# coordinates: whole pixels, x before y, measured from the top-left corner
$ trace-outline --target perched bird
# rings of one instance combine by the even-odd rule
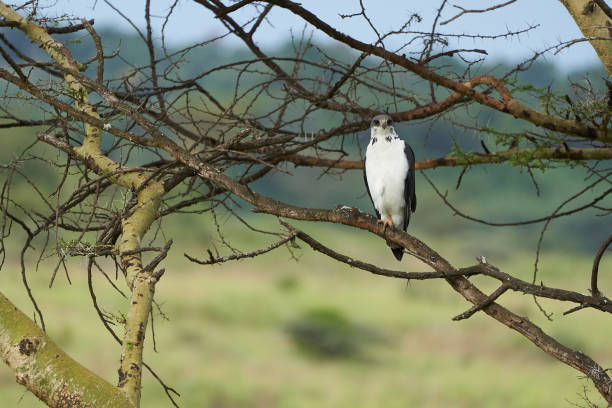
[[[385,114],[375,116],[371,123],[371,137],[366,152],[364,166],[364,179],[368,193],[375,209],[379,224],[383,224],[384,228],[391,227],[400,228],[405,231],[409,223],[411,213],[416,210],[415,180],[415,158],[411,147],[396,134],[392,118]],[[403,248],[388,243],[396,259],[401,262],[403,254]]]

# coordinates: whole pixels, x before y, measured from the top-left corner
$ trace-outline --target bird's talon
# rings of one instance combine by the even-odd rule
[[[382,224],[383,228],[383,232],[386,232],[387,228],[393,228],[393,224],[391,220],[389,219],[385,220],[377,220],[377,224]]]

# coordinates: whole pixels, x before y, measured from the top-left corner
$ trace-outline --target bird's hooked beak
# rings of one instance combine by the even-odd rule
[[[381,127],[384,129],[386,129],[388,125],[387,120],[385,119],[383,119],[379,122],[381,123]]]

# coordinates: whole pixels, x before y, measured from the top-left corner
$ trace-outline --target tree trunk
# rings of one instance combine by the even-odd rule
[[[604,66],[609,75],[612,75],[612,18],[596,3],[600,3],[610,11],[606,5],[605,0],[598,1],[574,0],[560,0],[569,12],[583,34],[587,38],[592,38],[590,42]]]

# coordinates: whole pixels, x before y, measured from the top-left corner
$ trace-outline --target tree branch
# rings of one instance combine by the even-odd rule
[[[473,306],[468,310],[452,318],[452,320],[457,321],[466,319],[472,316],[473,314],[494,302],[503,294],[509,289],[509,286],[504,283],[499,287],[481,303],[477,304]]]
[[[612,75],[612,47],[609,40],[594,40],[597,38],[611,38],[609,32],[610,24],[608,19],[611,18],[608,13],[610,9],[604,1],[598,1],[597,4],[601,7],[584,8],[586,1],[580,0],[560,0],[561,4],[565,7],[581,31],[585,38],[594,38],[590,42],[607,71],[608,75]]]
[[[378,56],[392,63],[402,67],[426,80],[468,97],[481,104],[501,112],[510,114],[515,117],[547,129],[577,136],[590,140],[598,140],[604,142],[612,142],[612,129],[602,129],[575,121],[545,114],[520,103],[510,95],[502,81],[490,76],[480,76],[473,78],[466,82],[458,82],[434,72],[423,65],[412,62],[406,57],[395,54],[382,47],[362,42],[337,30],[297,3],[287,0],[261,0],[267,3],[273,4],[288,10],[306,21],[332,38],[343,43],[356,50]],[[502,100],[497,99],[475,90],[476,85],[484,84],[492,86],[501,94]]]
[[[66,26],[67,27],[40,26],[48,33],[51,34],[68,34],[80,31],[86,28],[86,24],[93,25],[95,20],[91,19],[92,20],[86,20],[86,23]],[[20,28],[19,22],[15,21],[0,21],[0,27]]]
[[[132,291],[130,306],[127,314],[119,375],[119,388],[124,391],[135,407],[140,406],[142,365],[142,357],[145,333],[152,304],[155,284],[158,278],[151,272],[143,269],[139,249],[141,239],[157,216],[161,198],[165,193],[163,185],[151,179],[141,171],[117,175],[115,179],[120,184],[129,185],[137,190],[137,205],[129,216],[122,219],[122,235],[119,247],[120,253],[125,254],[121,258],[121,264],[125,272],[128,285]],[[73,95],[76,111],[83,116],[98,121],[100,117],[90,102],[87,88],[81,83],[85,78],[79,73],[78,64],[73,58],[69,50],[61,42],[54,40],[44,28],[24,18],[0,1],[0,14],[8,20],[15,22],[18,26],[32,41],[37,43],[57,62],[64,72],[64,78]],[[89,121],[85,121],[85,137],[82,145],[74,149],[66,143],[63,149],[84,162],[88,162],[88,166],[101,175],[118,170],[119,165],[101,153],[100,144],[102,126],[92,126]],[[108,91],[98,89],[103,85],[96,83],[89,85],[96,88],[101,96],[111,100]],[[150,128],[149,123],[141,121],[141,125],[146,128]],[[141,116],[129,110],[137,120]],[[31,91],[39,91],[35,88],[30,86]],[[50,138],[46,141],[58,143]],[[27,85],[26,80],[20,80]]]
[[[135,408],[124,393],[74,360],[61,349],[29,318],[0,293],[0,356],[14,372],[18,383],[22,384],[48,406],[53,408],[76,407],[119,408]]]
[[[376,275],[409,280],[419,280],[438,279],[453,276],[469,276],[480,273],[477,271],[457,271],[457,273],[450,275],[440,272],[435,271],[431,272],[409,272],[385,269],[341,254],[322,244],[307,234],[279,218],[279,222],[297,236],[301,240],[310,246],[314,250],[327,256],[335,260],[356,268],[364,270]]]
[[[192,257],[185,253],[184,256],[192,262],[197,263],[203,265],[209,265],[222,263],[230,261],[243,259],[248,258],[253,258],[271,251],[285,244],[290,241],[294,240],[296,233],[292,233],[280,240],[264,248],[255,251],[244,253],[240,253],[222,257],[215,258],[209,250],[209,260],[202,260]]]
[[[288,205],[257,193],[245,186],[237,183],[223,173],[204,163],[199,164],[185,156],[177,154],[176,158],[193,168],[200,176],[230,191],[256,207],[255,211],[301,220],[332,222],[352,226],[369,231],[405,248],[435,270],[447,275],[457,275],[457,270],[445,259],[424,243],[402,231],[394,230],[383,230],[373,217],[350,207],[343,207],[333,211],[318,209],[307,209]],[[538,326],[495,303],[491,303],[481,309],[487,314],[508,327],[520,333],[548,354],[581,372],[591,379],[601,394],[608,402],[612,404],[612,381],[605,370],[589,357],[580,352],[568,348],[543,332]],[[475,305],[481,304],[487,301],[487,296],[463,276],[454,276],[446,279],[449,284],[466,299]]]
[[[555,148],[534,148],[514,149],[486,154],[473,153],[460,157],[445,157],[422,160],[415,163],[415,169],[422,170],[440,167],[450,167],[500,163],[508,161],[515,161],[524,162],[541,159],[559,161],[571,160],[575,161],[592,160],[603,160],[612,159],[612,147],[590,148],[573,148],[557,147]],[[318,167],[341,169],[363,169],[363,160],[336,160],[296,154],[282,157],[281,161],[290,162],[297,166]]]
[[[122,236],[119,246],[119,251],[121,255],[121,264],[126,273],[126,279],[132,291],[131,301],[126,320],[126,329],[122,347],[121,366],[119,370],[119,385],[130,397],[135,406],[139,405],[142,368],[142,356],[145,332],[152,303],[157,277],[153,276],[153,271],[144,270],[141,259],[140,242],[142,237],[156,218],[161,198],[165,193],[165,189],[161,183],[150,181],[146,185],[147,179],[143,174],[140,180],[137,205],[131,215],[122,219]],[[100,161],[84,153],[82,149],[74,148],[65,142],[44,133],[39,133],[38,138],[51,144],[87,165],[90,169],[99,174],[105,174],[104,166],[99,165]]]
[[[454,7],[459,9],[462,11],[451,18],[440,23],[440,25],[445,25],[455,20],[465,14],[474,13],[483,13],[487,12],[504,7],[515,2],[517,0],[511,0],[492,6],[485,9],[466,9],[460,6],[454,5]]]
[[[591,277],[591,294],[596,297],[601,296],[601,292],[599,291],[597,281],[598,283],[598,273],[600,261],[604,254],[606,250],[612,243],[612,235],[610,235],[606,241],[602,244],[597,253],[593,262],[592,272]]]

